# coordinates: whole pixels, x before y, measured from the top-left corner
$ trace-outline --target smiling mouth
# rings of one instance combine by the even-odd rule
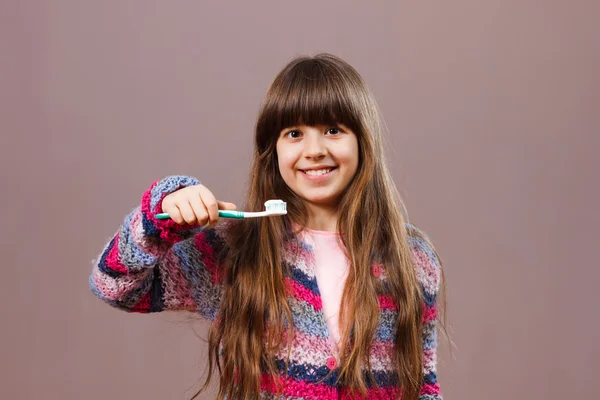
[[[299,170],[302,172],[307,175],[312,176],[321,176],[326,174],[336,169],[338,167],[331,167],[333,168],[328,168],[316,170]]]

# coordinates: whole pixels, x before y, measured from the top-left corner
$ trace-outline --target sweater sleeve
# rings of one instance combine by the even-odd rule
[[[192,311],[198,312],[207,319],[213,320],[217,310],[221,294],[221,288],[219,282],[219,253],[223,248],[223,241],[216,228],[204,228],[188,225],[179,225],[171,220],[156,220],[155,214],[162,212],[161,203],[165,196],[183,187],[199,184],[197,179],[184,176],[170,176],[153,183],[149,189],[143,194],[141,204],[128,214],[119,229],[105,246],[98,259],[94,261],[89,283],[92,292],[98,297],[115,308],[129,312],[151,313],[169,310]]]
[[[419,400],[443,400],[437,378],[437,300],[437,296],[439,291],[441,274],[441,263],[436,253],[430,244],[425,239],[425,234],[413,226],[409,226],[409,242],[412,248],[413,260],[416,268],[418,280],[420,283],[424,298],[424,310],[423,321],[424,323],[422,335],[424,367],[424,384],[421,390]]]

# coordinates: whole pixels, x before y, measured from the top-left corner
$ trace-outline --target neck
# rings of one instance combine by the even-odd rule
[[[308,222],[306,228],[320,231],[337,232],[337,220],[338,222],[337,206],[316,205],[316,204],[307,203],[308,217]]]

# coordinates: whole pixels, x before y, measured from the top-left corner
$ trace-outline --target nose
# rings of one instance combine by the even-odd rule
[[[311,132],[311,134],[307,134],[304,143],[305,145],[304,150],[305,158],[317,160],[324,158],[327,154],[327,150],[322,136],[317,132]]]

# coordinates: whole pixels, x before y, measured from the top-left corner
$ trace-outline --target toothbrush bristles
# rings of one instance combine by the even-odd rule
[[[266,211],[269,212],[273,213],[275,215],[279,215],[286,214],[287,212],[286,207],[286,203],[281,200],[268,200],[265,204]]]

